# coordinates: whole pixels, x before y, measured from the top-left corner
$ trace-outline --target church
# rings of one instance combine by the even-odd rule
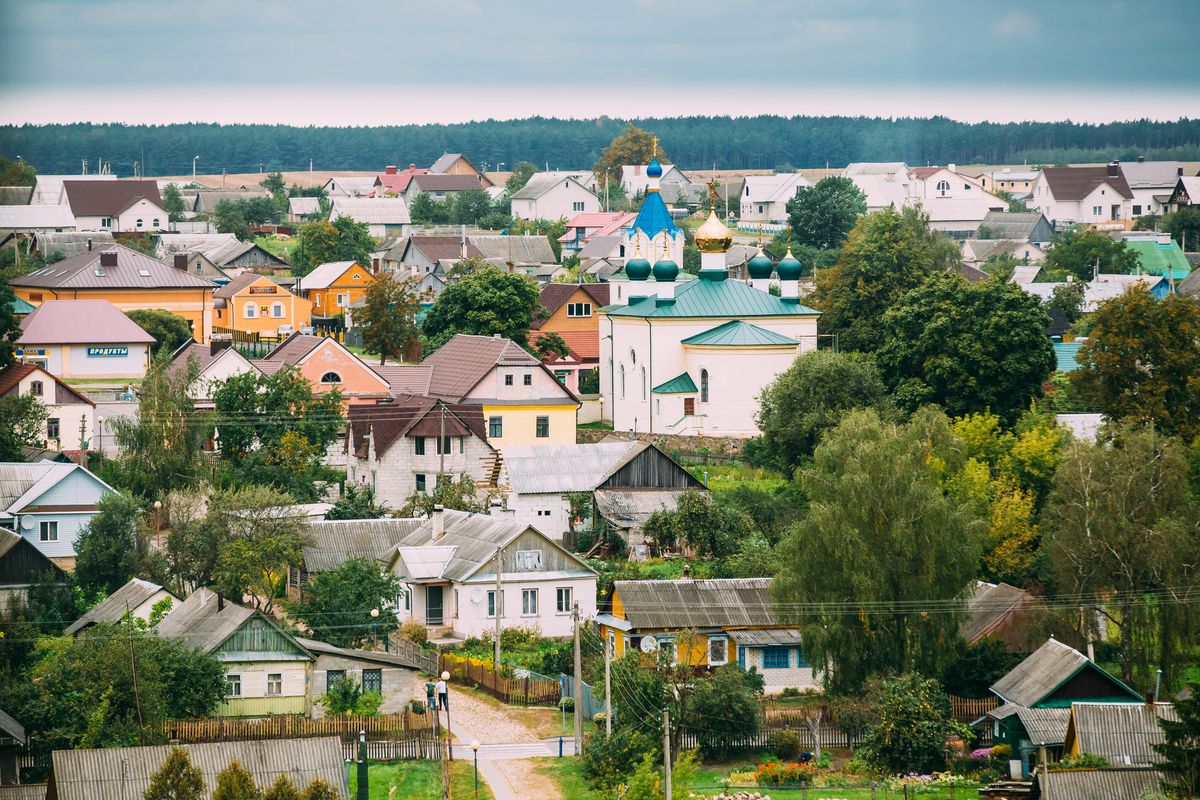
[[[655,158],[645,171],[649,181],[646,198],[629,235],[633,257],[625,266],[627,281],[623,302],[600,308],[601,385],[604,407],[616,431],[692,435],[753,436],[759,433],[754,420],[761,391],[792,364],[798,354],[817,347],[817,321],[819,312],[800,303],[799,288],[802,266],[790,253],[777,264],[779,296],[771,294],[773,264],[761,251],[749,262],[750,284],[730,279],[724,256],[732,243],[732,232],[711,212],[694,237],[702,258],[698,280],[679,280],[684,234],[672,221],[658,190],[662,167]]]

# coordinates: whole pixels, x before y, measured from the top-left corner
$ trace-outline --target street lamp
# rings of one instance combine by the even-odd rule
[[[372,643],[373,647],[377,647],[376,622],[379,616],[380,612],[378,608],[372,608],[370,611],[370,615],[372,619],[372,624],[371,628],[372,632]]]
[[[470,745],[474,755],[474,780],[475,800],[478,800],[479,794],[478,767],[478,751],[481,743],[477,740],[473,740]]]
[[[196,163],[199,157],[198,155],[193,156],[192,172],[193,184],[196,178]]]
[[[448,682],[451,677],[449,671],[443,671],[440,676],[443,682],[447,682],[446,691],[441,698],[447,713],[447,720],[448,750],[449,760],[453,762],[453,748],[452,750],[453,734],[451,728],[449,700],[448,699]]]
[[[98,429],[98,436],[99,440],[97,454],[97,460],[98,464],[102,460],[103,454],[103,427],[105,419],[102,415],[97,417]]]

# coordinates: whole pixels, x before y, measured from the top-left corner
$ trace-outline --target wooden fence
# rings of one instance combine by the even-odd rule
[[[982,698],[967,698],[950,695],[950,701],[955,719],[961,722],[970,723],[975,721],[1000,705],[998,699],[994,697]]]
[[[819,709],[823,710],[823,720],[827,723],[836,723],[836,716],[832,714],[828,708],[819,703],[805,704],[787,704],[776,698],[766,698],[763,702],[763,725],[767,728],[799,728],[805,726],[805,719]],[[967,698],[950,695],[949,699],[951,704],[953,717],[958,721],[966,723],[974,722],[1000,705],[995,698]]]
[[[561,695],[558,681],[526,677],[507,678],[496,674],[490,663],[449,654],[441,654],[441,670],[449,672],[454,680],[465,682],[506,703],[528,706],[533,705],[555,705],[559,702]]]
[[[384,761],[433,759],[442,760],[446,754],[446,741],[435,738],[432,734],[428,733],[402,740],[367,740],[367,760]],[[352,761],[358,760],[358,743],[356,739],[342,741],[344,759]]]
[[[388,638],[388,649],[391,653],[400,655],[406,658],[423,673],[434,675],[440,673],[437,651],[427,651],[394,631]]]
[[[189,743],[289,738],[301,738],[336,735],[345,740],[356,740],[360,732],[365,731],[369,740],[405,739],[427,734],[433,727],[432,715],[407,711],[400,713],[375,717],[337,715],[318,719],[309,719],[299,716],[281,716],[255,720],[243,720],[228,718],[212,718],[170,721],[163,724],[162,731],[167,740]]]

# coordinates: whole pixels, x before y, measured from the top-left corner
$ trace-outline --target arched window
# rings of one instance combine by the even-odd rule
[[[160,222],[159,218],[154,218],[152,222],[152,227],[156,228],[160,227]]]
[[[272,316],[275,318],[284,318],[284,307],[283,303],[279,302],[275,302],[272,306]]]
[[[709,374],[706,369],[702,369],[700,375],[701,383],[700,388],[701,402],[709,402]]]
[[[144,227],[143,219],[139,218],[136,221],[136,228],[140,229]]]
[[[624,399],[626,395],[626,380],[625,367],[622,363],[620,366],[620,386],[621,398]]]
[[[245,304],[244,311],[245,317],[248,319],[254,319],[257,315],[257,307],[254,302],[249,302]]]
[[[641,399],[644,400],[646,399],[646,368],[643,366],[640,373],[641,385]]]
[[[320,383],[329,385],[336,384],[340,384],[342,381],[342,377],[337,372],[331,371],[322,375]]]
[[[637,358],[636,353],[632,348],[630,351],[630,356],[632,364],[635,365],[637,364]]]
[[[945,180],[942,180],[937,183],[937,190],[940,196],[946,196],[950,188],[949,182]]]

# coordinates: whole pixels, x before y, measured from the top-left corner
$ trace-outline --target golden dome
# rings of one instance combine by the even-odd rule
[[[700,252],[716,253],[728,251],[732,243],[732,233],[717,217],[711,209],[707,219],[695,232],[695,244]]]

